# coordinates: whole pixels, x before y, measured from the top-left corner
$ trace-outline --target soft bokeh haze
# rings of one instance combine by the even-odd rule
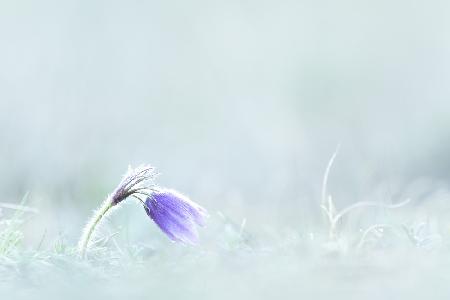
[[[238,222],[245,218],[250,229],[300,227],[318,218],[322,176],[328,160],[340,142],[341,148],[330,178],[330,188],[339,206],[364,199],[391,202],[411,196],[416,204],[426,201],[437,191],[446,199],[450,172],[450,27],[449,1],[65,1],[19,1],[0,1],[0,179],[1,201],[18,203],[27,190],[30,194],[29,204],[41,211],[29,230],[34,235],[26,237],[33,241],[39,240],[45,230],[53,234],[64,232],[74,241],[90,211],[114,188],[129,164],[151,163],[160,171],[159,184],[181,190],[209,209],[213,216],[218,210]],[[130,214],[134,225],[147,222],[139,207],[133,205],[117,219]]]

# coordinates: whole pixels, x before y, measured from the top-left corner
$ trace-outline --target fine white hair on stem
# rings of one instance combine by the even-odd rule
[[[154,190],[155,186],[153,182],[157,174],[154,169],[154,168],[149,165],[142,165],[133,169],[130,167],[114,191],[103,202],[99,209],[94,212],[93,216],[84,227],[82,235],[78,243],[78,250],[81,257],[84,258],[91,238],[94,234],[97,227],[103,218],[108,214],[111,209],[129,197],[132,196],[141,200],[138,196],[141,195],[149,197]]]
[[[94,231],[101,220],[107,213],[112,207],[111,200],[109,196],[102,204],[94,213],[85,226],[83,230],[82,235],[78,243],[78,250],[82,258],[84,258],[89,242],[91,238],[94,233]]]

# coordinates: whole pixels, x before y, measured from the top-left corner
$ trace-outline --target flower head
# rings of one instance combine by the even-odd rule
[[[133,169],[129,168],[127,172],[119,184],[114,191],[110,196],[111,202],[113,206],[121,202],[130,196],[143,195],[148,195],[153,189],[154,185],[153,181],[157,174],[152,166],[147,165],[143,165]]]
[[[197,226],[203,226],[207,215],[207,211],[199,205],[195,203],[185,196],[173,190],[167,189],[161,189],[153,192],[145,201],[145,210],[150,217],[171,240],[191,244],[196,244],[198,241],[198,237]]]
[[[190,200],[186,197],[172,190],[164,189],[160,189],[154,184],[154,180],[157,174],[152,166],[144,165],[133,169],[130,168],[114,191],[108,196],[98,210],[96,210],[92,218],[86,225],[78,244],[78,250],[81,257],[85,258],[89,243],[95,232],[97,226],[110,211],[114,207],[129,197],[133,197],[142,202],[147,213],[161,229],[164,233],[168,235],[172,240],[191,244],[195,244],[198,240],[197,225],[204,225],[207,213],[205,209]]]

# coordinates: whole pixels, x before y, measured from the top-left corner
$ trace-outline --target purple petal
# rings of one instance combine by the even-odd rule
[[[155,193],[145,201],[146,205],[145,209],[148,214],[166,235],[168,235],[172,240],[186,243],[195,244],[198,240],[198,234],[196,225],[205,225],[206,210],[186,197],[172,190],[162,190]]]
[[[154,199],[159,202],[163,205],[169,210],[179,215],[192,220],[198,225],[203,226],[205,223],[205,218],[207,214],[206,210],[185,196],[175,191],[166,189],[153,194]]]

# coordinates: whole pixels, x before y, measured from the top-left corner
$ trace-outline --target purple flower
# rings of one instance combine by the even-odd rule
[[[198,241],[198,237],[197,226],[203,226],[207,215],[207,211],[199,205],[195,203],[183,195],[173,190],[167,189],[163,189],[153,192],[151,196],[146,199],[145,204],[145,209],[147,213],[151,218],[159,227],[171,240],[191,244],[196,244]]]

